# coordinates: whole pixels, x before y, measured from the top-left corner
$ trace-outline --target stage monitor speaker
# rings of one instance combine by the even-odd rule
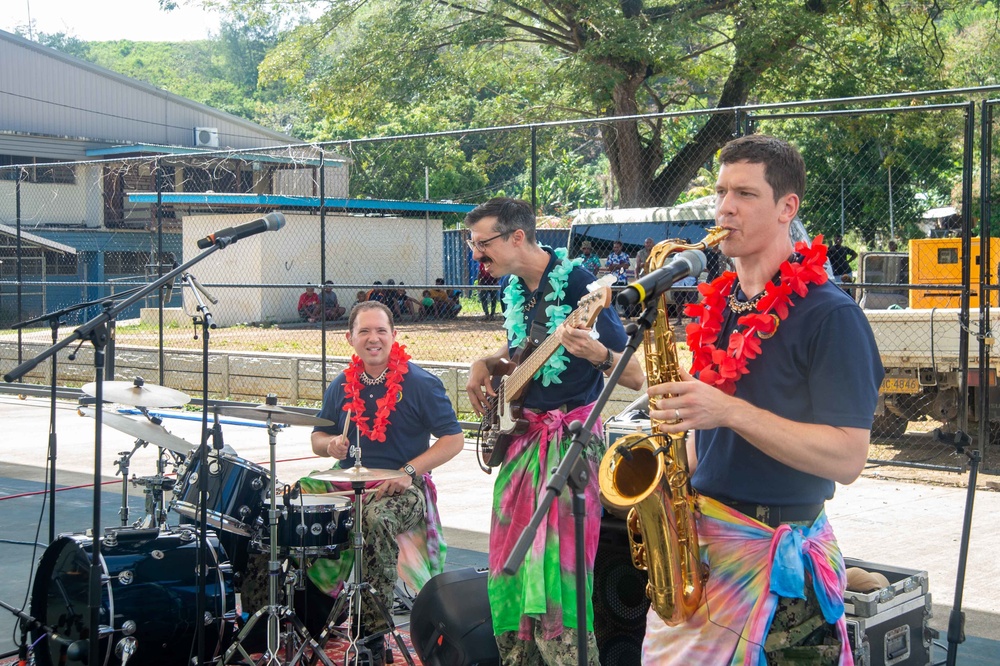
[[[410,616],[410,632],[413,646],[425,666],[499,666],[500,658],[494,637],[487,588],[487,572],[469,568],[442,573],[433,577],[422,588],[414,601]]]
[[[649,608],[649,602],[645,592],[648,576],[646,572],[636,569],[632,563],[626,525],[624,520],[607,515],[602,520],[599,543],[595,562],[593,603],[595,636],[602,666],[631,666],[640,664],[642,643],[646,627],[646,614]]]

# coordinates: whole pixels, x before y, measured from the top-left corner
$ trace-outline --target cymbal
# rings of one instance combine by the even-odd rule
[[[133,381],[106,381],[103,385],[103,401],[145,407],[173,407],[187,404],[191,398],[186,394],[176,390],[153,384],[144,383],[140,377]],[[96,382],[92,382],[83,386],[81,390],[88,395],[96,398]]]
[[[162,425],[158,425],[145,418],[135,419],[111,411],[103,411],[101,423],[136,438],[186,456],[195,446],[187,441],[168,432]],[[96,411],[92,408],[79,406],[78,410],[82,415],[96,418]]]
[[[286,410],[276,405],[261,404],[253,407],[233,406],[221,406],[217,408],[219,414],[222,415],[261,421],[271,420],[272,422],[290,425],[313,426],[335,426],[334,422],[329,420],[301,413]]]
[[[397,478],[401,478],[408,475],[401,470],[379,469],[370,469],[363,467],[352,467],[350,468],[336,468],[329,470],[312,474],[310,477],[318,480],[340,482],[382,481]]]

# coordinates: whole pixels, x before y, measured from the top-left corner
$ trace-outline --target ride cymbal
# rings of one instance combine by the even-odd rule
[[[275,423],[293,425],[318,427],[336,425],[333,421],[301,413],[286,410],[276,405],[261,404],[253,407],[233,406],[221,406],[217,408],[217,414],[259,421],[266,421],[270,420]]]
[[[138,377],[131,382],[123,381],[106,381],[103,385],[103,401],[124,404],[140,407],[174,407],[186,404],[190,401],[191,397],[182,392],[158,385],[145,383],[142,378]],[[96,398],[96,382],[92,382],[83,386],[81,390],[88,395]]]
[[[103,411],[102,418],[102,423],[114,429],[152,444],[182,455],[187,455],[196,447],[187,441],[170,433],[162,426],[154,423],[145,418],[139,419],[133,419],[115,412]],[[96,417],[96,411],[92,408],[79,406],[78,411],[82,416]]]

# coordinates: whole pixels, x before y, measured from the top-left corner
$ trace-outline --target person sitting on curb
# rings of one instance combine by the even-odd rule
[[[317,321],[320,312],[319,303],[319,296],[312,285],[308,285],[304,293],[300,295],[297,307],[298,313],[300,320],[306,321],[313,323]]]

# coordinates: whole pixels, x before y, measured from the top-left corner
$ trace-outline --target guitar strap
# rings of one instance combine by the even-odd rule
[[[546,298],[552,291],[552,282],[547,279],[548,271],[542,276],[545,286],[535,305],[531,319],[528,326],[528,332],[520,359],[521,362],[548,337],[548,325],[549,317],[546,311]]]

